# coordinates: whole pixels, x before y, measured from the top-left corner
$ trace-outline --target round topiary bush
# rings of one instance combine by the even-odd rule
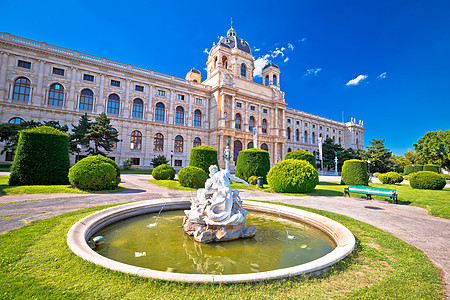
[[[21,131],[19,137],[14,161],[11,167],[11,174],[9,180],[9,185],[61,185],[69,183],[67,176],[70,168],[69,151],[69,135],[63,133],[57,129],[46,126],[38,127]]]
[[[247,181],[250,185],[257,185],[257,180],[259,179],[255,176],[250,176]]]
[[[72,167],[70,168],[68,177],[71,184],[76,187],[82,190],[91,190],[95,191],[104,190],[115,190],[120,182],[120,170],[116,163],[110,159],[102,156],[91,156],[83,159],[78,162]]]
[[[189,166],[192,166],[197,167],[203,169],[208,175],[209,171],[209,167],[210,165],[214,165],[218,166],[218,153],[216,149],[212,147],[206,145],[202,145],[192,148],[191,150],[189,164]]]
[[[439,166],[432,164],[427,164],[423,166],[423,171],[427,171],[434,172],[439,174]]]
[[[341,179],[346,185],[359,185],[366,186],[368,185],[369,175],[367,169],[366,162],[360,160],[354,159],[345,161],[342,168]]]
[[[314,155],[307,151],[305,150],[299,149],[294,151],[286,154],[285,159],[298,159],[305,160],[311,163],[311,165],[317,169],[317,167],[315,157]]]
[[[410,185],[412,188],[419,189],[442,190],[445,187],[446,183],[445,179],[437,173],[428,171],[418,171],[420,172],[416,172],[409,177]]]
[[[391,184],[400,183],[402,182],[404,178],[399,174],[395,172],[387,172],[389,173],[381,174],[378,177],[381,183],[386,184]]]
[[[267,181],[271,188],[276,192],[305,193],[313,191],[319,182],[318,173],[317,169],[312,166],[308,161],[292,159],[288,159],[280,162],[270,169],[267,175]]]
[[[407,165],[409,166],[405,166],[404,171],[405,175],[412,174],[410,173],[416,172],[423,171],[424,166],[422,165],[414,165],[414,167],[411,165]]]
[[[197,167],[189,166],[183,168],[179,171],[178,178],[180,184],[185,187],[198,188],[203,188],[208,177],[207,173],[202,169]]]
[[[158,166],[152,171],[152,175],[154,179],[159,180],[168,180],[166,179],[172,180],[174,179],[176,171],[175,170],[172,166],[165,164],[163,164]]]
[[[377,178],[378,178],[380,174],[381,174],[383,173],[376,172],[372,175]]]
[[[266,176],[270,169],[270,160],[268,151],[260,149],[252,148],[246,150],[240,151],[237,159],[235,175],[243,180],[248,181],[248,178],[252,176],[260,177],[264,177],[264,182],[266,182]]]

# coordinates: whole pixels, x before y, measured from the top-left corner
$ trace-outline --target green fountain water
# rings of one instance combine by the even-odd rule
[[[235,240],[227,242],[204,244],[194,241],[192,237],[185,234],[181,227],[184,215],[184,211],[167,211],[160,214],[148,214],[123,220],[103,228],[94,235],[102,235],[105,239],[104,243],[94,249],[100,254],[114,260],[131,265],[155,270],[194,274],[219,274],[223,275],[261,272],[290,267],[306,263],[321,257],[330,252],[336,247],[333,240],[323,232],[309,225],[286,218],[270,214],[249,211],[246,224],[255,225],[258,229],[256,236],[252,238]]]

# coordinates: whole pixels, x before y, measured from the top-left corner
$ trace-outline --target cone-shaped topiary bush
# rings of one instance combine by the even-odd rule
[[[382,184],[391,184],[400,183],[402,182],[404,178],[399,174],[395,172],[390,172],[383,174],[379,174],[378,178]]]
[[[423,166],[423,171],[427,171],[434,172],[439,174],[439,166],[431,164],[427,164]]]
[[[237,160],[236,167],[236,171],[235,176],[247,181],[249,177],[254,176],[259,177],[263,177],[266,183],[266,176],[270,169],[270,160],[268,151],[260,149],[252,148],[246,150],[240,151]]]
[[[183,168],[179,171],[178,178],[179,181],[182,186],[194,188],[203,188],[208,177],[207,173],[202,169],[197,167],[189,166]]]
[[[369,177],[367,170],[366,162],[359,160],[355,159],[351,159],[344,162],[341,175],[341,180],[347,185],[354,185],[367,186]]]
[[[218,153],[216,149],[212,147],[205,145],[200,145],[202,146],[198,146],[191,149],[190,157],[189,166],[192,166],[200,168],[204,170],[207,175],[209,172],[209,167],[210,165],[214,165],[218,166]]]
[[[152,171],[152,175],[154,179],[159,180],[165,180],[170,179],[168,180],[173,180],[175,176],[175,169],[171,166],[166,164],[162,164],[157,167]]]
[[[299,149],[292,152],[287,153],[285,157],[285,159],[298,159],[305,160],[311,163],[313,167],[317,168],[316,161],[314,155],[307,151],[305,150]]]
[[[115,190],[120,182],[120,170],[117,164],[111,159],[101,156],[91,156],[82,159],[69,169],[69,180],[72,185],[80,189],[85,190],[99,191],[102,190]]]
[[[267,175],[267,181],[271,188],[276,192],[304,193],[313,191],[318,183],[319,181],[318,172],[308,161],[292,159],[288,159],[280,162],[270,169]]]
[[[16,153],[11,169],[11,174],[9,180],[9,185],[61,185],[69,183],[67,175],[70,167],[69,152],[69,136],[54,128],[46,126],[42,126],[26,130],[20,132]]]
[[[442,190],[445,187],[446,183],[445,179],[437,173],[428,171],[418,171],[420,172],[416,172],[409,177],[410,185],[412,188],[419,189]]]

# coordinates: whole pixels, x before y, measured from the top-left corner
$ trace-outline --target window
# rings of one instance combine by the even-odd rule
[[[264,119],[262,121],[262,132],[263,134],[267,134],[267,121],[268,120]]]
[[[290,127],[287,127],[287,139],[290,140],[291,138],[291,131]]]
[[[313,123],[312,128],[315,128],[315,125]]]
[[[236,162],[239,153],[242,149],[242,144],[239,140],[235,140],[234,145],[233,157]]]
[[[245,64],[243,63],[241,64],[240,73],[241,77],[245,77],[246,79],[247,75],[247,68]]]
[[[140,158],[131,158],[131,161],[132,165],[140,165]]]
[[[241,130],[241,126],[242,120],[241,116],[238,112],[235,116],[235,129]]]
[[[163,103],[159,102],[156,104],[155,111],[155,120],[158,121],[164,121],[165,107]]]
[[[201,127],[202,115],[201,111],[197,109],[196,111],[195,109],[194,116],[194,126]]]
[[[139,131],[136,130],[131,133],[131,137],[130,148],[132,150],[141,150],[142,148],[142,133]]]
[[[247,145],[247,149],[255,148],[254,147],[254,146],[253,142],[249,142]]]
[[[31,69],[31,63],[29,62],[19,60],[18,63],[18,67],[29,69]]]
[[[200,98],[196,98],[195,103],[198,104],[202,104],[202,99]]]
[[[307,127],[308,127],[308,123],[305,123],[304,126]]]
[[[300,122],[298,121],[296,121],[296,123],[298,126]]]
[[[94,82],[94,76],[92,75],[84,74],[83,76],[83,80],[88,81]]]
[[[13,100],[15,100],[27,102],[29,101],[30,93],[30,82],[27,78],[23,77],[16,79],[14,84],[13,91]]]
[[[315,138],[315,134],[313,131],[311,135],[312,144],[315,144],[316,143]]]
[[[80,110],[91,111],[93,110],[93,93],[92,91],[88,89],[85,89],[81,91],[80,98],[80,104],[79,106]]]
[[[185,100],[185,96],[181,94],[177,94],[177,100]]]
[[[144,87],[139,85],[135,85],[135,90],[139,92],[144,92]]]
[[[222,61],[222,66],[227,69],[228,68],[227,57],[225,56],[223,56]]]
[[[250,106],[250,110],[253,111],[255,111],[255,106]]]
[[[327,133],[329,130],[329,128],[326,128]]]
[[[288,153],[292,152],[291,148],[288,148],[287,151]]]
[[[144,105],[142,100],[138,98],[136,99],[134,99],[133,102],[132,116],[136,118],[143,118],[143,113]]]
[[[56,106],[63,106],[64,94],[64,88],[62,85],[55,83],[50,86],[48,102],[49,105]]]
[[[201,139],[198,137],[197,136],[194,140],[193,145],[193,147],[196,147],[201,145]]]
[[[182,160],[174,160],[174,166],[177,167],[181,167],[182,165]]]
[[[341,134],[341,131],[339,131],[339,134]]]
[[[166,94],[167,93],[163,90],[158,90],[157,93],[158,96],[165,96]]]
[[[320,130],[322,130],[322,126],[320,126]]]
[[[179,153],[183,152],[183,141],[184,141],[182,136],[178,135],[175,138],[174,148],[174,152],[179,152]]]
[[[296,137],[296,141],[299,141],[299,129],[296,129],[295,135]]]
[[[163,151],[164,149],[164,138],[162,134],[160,133],[156,133],[154,137],[154,151]]]
[[[268,112],[268,110],[267,109],[263,109],[263,113],[267,114]]]
[[[304,143],[308,143],[308,135],[307,131],[304,131]]]
[[[335,133],[335,129],[333,129],[333,133]]]
[[[274,74],[273,79],[273,85],[277,85],[277,78]]]
[[[10,119],[8,123],[10,124],[14,124],[19,125],[25,121],[21,118],[19,117],[15,117],[11,119]]]
[[[242,103],[238,102],[236,103],[236,107],[241,108],[242,107]]]
[[[64,76],[65,72],[65,70],[64,69],[54,68],[53,67],[53,71],[52,73],[56,75]]]
[[[175,123],[178,124],[184,124],[184,111],[183,107],[179,106],[176,109],[175,119]]]
[[[13,152],[8,152],[10,151],[6,152],[5,161],[14,161],[14,156]]]
[[[120,100],[119,96],[115,94],[111,94],[108,98],[107,109],[107,113],[111,114],[115,114],[118,115],[119,113],[120,104]]]
[[[261,143],[261,149],[264,150],[268,151],[268,148],[267,144],[263,143],[262,145]]]
[[[255,120],[253,116],[250,116],[249,121],[249,131],[252,132],[255,125]]]
[[[341,137],[338,138],[339,144],[341,144]]]
[[[115,80],[111,80],[111,86],[118,87],[120,87],[120,81]]]
[[[287,119],[287,123],[291,123],[291,119]]]

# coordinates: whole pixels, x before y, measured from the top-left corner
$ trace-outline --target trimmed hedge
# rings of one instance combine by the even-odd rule
[[[257,185],[257,177],[255,176],[250,176],[248,179],[248,183],[251,185]]]
[[[264,182],[267,182],[266,176],[270,169],[270,160],[268,151],[260,149],[255,148],[251,148],[246,150],[240,151],[237,159],[235,176],[247,181],[250,176],[264,177]]]
[[[317,169],[316,160],[314,155],[307,151],[305,150],[299,149],[292,152],[290,152],[285,155],[285,159],[296,159],[305,160],[311,163],[311,165]]]
[[[391,184],[400,183],[402,182],[404,178],[399,174],[395,172],[387,172],[389,173],[381,174],[378,177],[381,183],[386,184]]]
[[[111,159],[101,156],[92,156],[84,158],[78,162],[72,167],[70,168],[68,177],[71,184],[76,187],[82,190],[91,190],[95,191],[104,190],[115,190],[120,182],[120,170],[117,164]]]
[[[306,160],[288,159],[280,162],[270,169],[267,175],[267,180],[271,188],[276,192],[305,193],[313,191],[319,182],[318,171]]]
[[[203,169],[207,175],[209,173],[209,167],[212,165],[220,166],[218,164],[218,151],[214,148],[206,145],[202,145],[192,148],[191,150],[189,164],[189,166],[197,167]]]
[[[173,180],[175,176],[175,170],[172,166],[165,164],[163,164],[158,166],[152,171],[152,175],[154,179],[159,180],[165,180],[170,179],[168,180]]]
[[[381,174],[383,173],[376,172],[372,175],[377,178],[378,178],[380,174]]]
[[[9,185],[61,185],[68,184],[68,174],[70,166],[69,153],[69,135],[63,133],[57,129],[46,126],[42,126],[26,130],[20,132],[16,153],[11,169],[11,174],[9,180]]]
[[[202,169],[197,167],[189,166],[183,168],[179,171],[178,178],[180,184],[185,187],[198,188],[203,188],[208,177],[207,173]]]
[[[445,187],[446,183],[445,179],[441,176],[440,175],[435,173],[436,172],[424,171],[419,171],[421,172],[416,172],[409,177],[410,185],[412,188],[419,189],[441,190]]]
[[[368,185],[369,175],[367,169],[366,162],[360,160],[354,159],[345,161],[342,168],[341,179],[346,185],[355,185],[366,186]]]
[[[407,175],[411,173],[416,172],[423,171],[423,167],[425,166],[421,165],[414,165],[414,169],[412,166],[413,165],[407,165],[406,167],[405,165],[404,171],[405,175]]]
[[[439,174],[439,166],[432,164],[427,164],[423,166],[423,171],[427,171],[434,172]]]

